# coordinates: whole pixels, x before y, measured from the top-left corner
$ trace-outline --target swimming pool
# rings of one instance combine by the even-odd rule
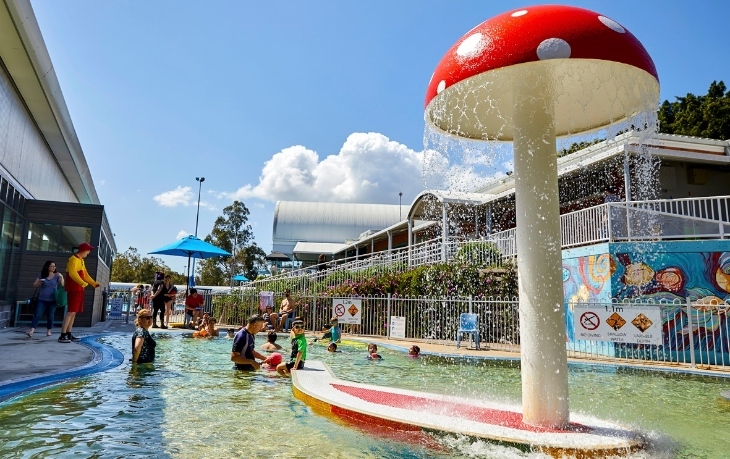
[[[436,435],[431,446],[392,439],[387,431],[378,436],[312,413],[306,405],[292,397],[291,382],[270,372],[249,373],[233,371],[229,358],[232,341],[225,338],[198,341],[175,333],[155,333],[158,343],[158,362],[133,369],[127,362],[130,336],[116,335],[103,338],[102,342],[120,349],[125,355],[125,363],[113,369],[8,400],[0,405],[0,457],[127,457],[168,458],[207,457],[427,458],[479,457],[490,458],[545,457],[466,438]],[[657,450],[635,454],[637,458],[722,457],[730,447],[726,428],[730,405],[718,395],[730,385],[728,380],[616,370],[610,367],[572,367],[569,378],[572,411],[639,428],[657,440]],[[396,351],[381,349],[382,361],[365,360],[365,344],[349,343],[341,346],[342,353],[330,354],[319,343],[310,347],[309,359],[324,360],[340,378],[356,381],[484,398],[493,397],[519,405],[521,375],[515,362],[480,362],[431,357],[412,359]]]

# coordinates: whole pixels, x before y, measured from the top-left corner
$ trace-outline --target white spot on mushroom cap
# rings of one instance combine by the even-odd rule
[[[604,16],[599,15],[597,19],[607,27],[616,32],[621,33],[625,33],[625,29],[619,24],[613,20]]]
[[[528,10],[520,10],[511,14],[512,17],[519,17],[524,15],[527,14]]]
[[[483,35],[480,33],[475,33],[464,40],[460,43],[455,53],[460,57],[465,58],[473,57],[477,55],[484,49],[485,41]]]
[[[571,54],[571,47],[566,41],[558,38],[550,38],[545,40],[544,40],[538,45],[537,52],[538,58],[541,60],[557,59],[564,58],[569,58]]]
[[[441,92],[446,88],[446,84],[445,80],[441,80],[438,85],[437,88],[437,94]]]

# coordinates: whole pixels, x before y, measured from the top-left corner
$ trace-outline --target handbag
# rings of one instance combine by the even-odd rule
[[[68,305],[68,298],[67,293],[65,289],[60,283],[54,293],[55,300],[58,307],[59,306],[64,307]]]
[[[40,288],[36,288],[33,294],[29,300],[28,299],[29,308],[30,306],[31,311],[34,311],[37,305]]]

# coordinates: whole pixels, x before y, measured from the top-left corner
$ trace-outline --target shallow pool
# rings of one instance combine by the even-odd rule
[[[157,333],[158,359],[155,364],[133,368],[127,362],[115,369],[6,401],[0,405],[0,457],[144,457],[151,458],[232,457],[368,458],[545,457],[466,438],[437,435],[429,446],[394,440],[388,431],[376,436],[315,414],[292,395],[290,379],[277,377],[274,372],[245,373],[233,370],[229,360],[231,339],[197,340],[176,334]],[[635,458],[721,458],[730,450],[727,422],[730,417],[730,405],[718,394],[730,387],[730,380],[664,375],[584,366],[573,368],[569,377],[571,410],[628,425],[648,433],[656,441],[654,450],[637,454]],[[364,344],[352,343],[341,346],[344,351],[330,355],[320,343],[310,346],[309,358],[327,361],[337,376],[354,381],[481,398],[495,398],[519,404],[520,391],[519,368],[508,363],[483,363],[424,357],[414,360],[398,352],[381,348],[382,361],[367,361]],[[129,358],[129,336],[112,336],[101,341],[118,348]]]

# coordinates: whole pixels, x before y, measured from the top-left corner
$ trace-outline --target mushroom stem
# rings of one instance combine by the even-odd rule
[[[566,427],[569,421],[567,366],[564,319],[561,244],[555,125],[553,115],[553,100],[548,69],[533,68],[513,82],[514,106],[513,116],[514,130],[514,162],[517,223],[516,236],[518,260],[523,422],[542,427]]]

